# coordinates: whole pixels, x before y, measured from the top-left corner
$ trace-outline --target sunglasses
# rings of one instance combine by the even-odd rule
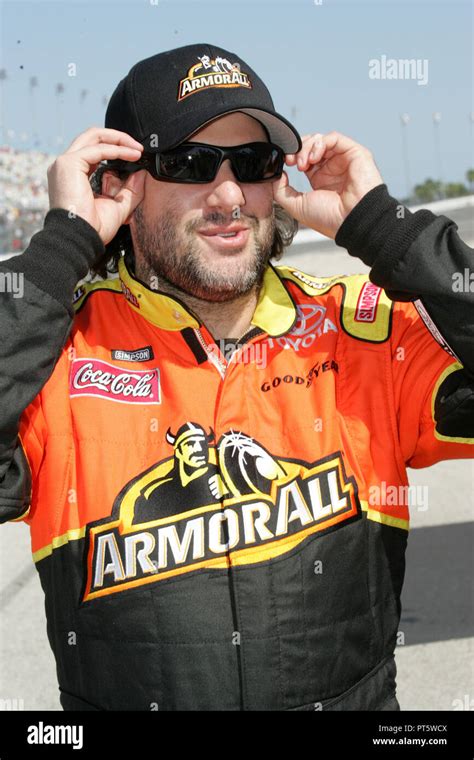
[[[280,147],[268,142],[257,142],[229,147],[221,147],[189,141],[167,151],[155,153],[144,153],[137,162],[108,161],[106,166],[129,172],[145,169],[157,180],[180,183],[208,183],[214,180],[223,161],[229,159],[237,180],[243,183],[254,183],[279,178],[282,174],[285,157],[284,151]]]

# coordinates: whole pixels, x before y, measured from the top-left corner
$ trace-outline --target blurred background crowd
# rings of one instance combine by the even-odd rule
[[[24,251],[33,233],[42,227],[44,215],[48,207],[47,174],[47,169],[54,159],[51,155],[38,151],[23,151],[0,145],[0,253],[17,252]]]

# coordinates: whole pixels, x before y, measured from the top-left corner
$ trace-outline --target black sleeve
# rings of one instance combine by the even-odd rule
[[[77,216],[70,218],[68,210],[52,209],[46,215],[43,229],[34,235],[24,253],[0,263],[0,280],[3,286],[0,293],[0,319],[1,329],[0,352],[0,522],[17,518],[28,508],[31,488],[29,469],[18,436],[18,427],[22,413],[40,391],[50,376],[58,360],[71,328],[73,315],[72,298],[77,282],[84,277],[104,248],[101,238],[89,223]]]
[[[446,216],[437,216],[426,209],[413,213],[389,195],[386,184],[381,184],[367,193],[349,214],[337,232],[335,242],[348,250],[350,255],[360,258],[371,270],[369,276],[373,283],[383,288],[392,300],[413,301],[426,324],[442,345],[444,339],[463,365],[467,375],[474,378],[474,281],[469,288],[469,278],[474,279],[474,250],[462,241],[457,232],[457,225]],[[465,287],[467,271],[468,287]]]

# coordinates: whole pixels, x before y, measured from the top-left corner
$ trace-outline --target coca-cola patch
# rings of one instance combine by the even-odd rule
[[[159,369],[139,370],[130,370],[121,368],[95,358],[81,358],[73,360],[70,376],[70,397],[87,396],[94,396],[122,403],[149,404],[161,404],[161,393]]]

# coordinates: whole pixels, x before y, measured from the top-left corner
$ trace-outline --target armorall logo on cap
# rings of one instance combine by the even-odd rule
[[[231,63],[228,59],[218,56],[214,59],[210,59],[208,55],[198,56],[199,62],[191,67],[188,71],[187,76],[179,82],[178,102],[192,94],[200,90],[212,87],[241,87],[252,88],[248,75],[240,70],[240,64],[236,63]]]

